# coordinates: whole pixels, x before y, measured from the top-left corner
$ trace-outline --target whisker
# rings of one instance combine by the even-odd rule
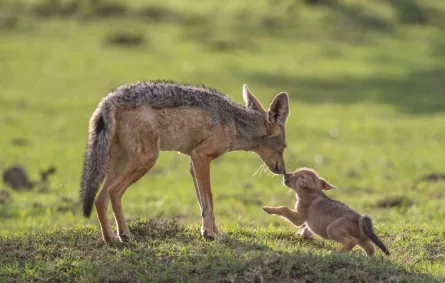
[[[262,168],[263,164],[260,165],[260,166],[252,176],[254,176],[262,170]]]
[[[271,172],[268,166],[266,164],[263,168],[263,173],[266,173],[270,175],[271,173]]]
[[[261,173],[261,177],[264,173],[264,171],[265,173],[268,168],[266,165],[266,164],[263,163],[262,165],[262,169],[260,175]]]
[[[260,178],[262,176],[263,168],[264,164],[262,163],[258,169],[258,174]]]

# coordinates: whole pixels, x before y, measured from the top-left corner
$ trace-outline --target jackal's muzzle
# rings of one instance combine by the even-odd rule
[[[278,174],[284,174],[286,173],[285,168],[284,162],[283,164],[280,164],[278,161],[274,166],[270,167],[270,169],[273,173]]]

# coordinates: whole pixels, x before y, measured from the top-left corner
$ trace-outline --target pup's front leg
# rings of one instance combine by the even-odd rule
[[[278,215],[287,220],[296,226],[300,226],[303,225],[307,218],[302,215],[297,213],[296,211],[289,208],[285,206],[275,207],[266,206],[262,208],[266,213],[270,214],[274,214]]]
[[[263,206],[263,211],[264,211],[269,214],[275,215],[279,215],[280,207],[276,207],[266,206],[264,208]]]

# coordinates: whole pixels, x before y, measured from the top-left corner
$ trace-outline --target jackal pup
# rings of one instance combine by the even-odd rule
[[[329,198],[321,191],[335,189],[335,187],[322,178],[318,176],[316,172],[307,168],[301,168],[292,173],[284,174],[283,183],[292,189],[296,192],[297,200],[294,211],[285,206],[277,207],[272,207],[266,206],[262,209],[269,214],[276,214],[296,225],[304,229],[299,233],[306,238],[312,237],[314,233],[326,239],[331,239],[344,245],[339,250],[339,252],[349,252],[357,243],[367,255],[373,255],[375,251],[374,242],[386,255],[390,255],[388,249],[381,241],[374,232],[371,218],[365,215],[362,215],[342,203]]]

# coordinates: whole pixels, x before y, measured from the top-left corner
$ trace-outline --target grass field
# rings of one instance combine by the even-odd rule
[[[169,282],[173,281],[282,282],[442,282],[445,278],[445,214],[443,182],[423,182],[413,189],[414,181],[426,174],[444,172],[445,108],[445,5],[442,1],[406,0],[380,1],[374,4],[359,0],[319,1],[326,4],[307,4],[312,1],[227,1],[223,5],[218,1],[128,1],[124,4],[106,1],[29,1],[0,1],[0,170],[17,163],[22,164],[33,179],[38,179],[39,170],[53,164],[58,168],[47,190],[16,191],[0,186],[0,281],[76,281],[131,282],[138,281]],[[266,172],[256,172],[262,163],[254,154],[243,152],[229,153],[212,164],[212,179],[216,221],[223,234],[214,242],[206,242],[199,237],[200,212],[188,168],[188,158],[171,152],[162,153],[154,169],[128,190],[123,199],[124,211],[135,239],[131,246],[124,248],[101,246],[97,218],[81,218],[78,193],[89,118],[102,96],[120,84],[160,78],[207,85],[227,94],[241,104],[242,84],[246,83],[266,108],[279,91],[288,91],[291,101],[291,115],[287,124],[288,147],[285,153],[288,171],[304,165],[312,167],[337,187],[328,195],[372,216],[377,231],[392,253],[389,258],[366,259],[359,250],[350,255],[336,255],[337,245],[320,239],[307,243],[295,235],[295,229],[285,222],[262,212],[262,205],[293,205],[295,200],[281,184],[281,178]],[[178,221],[164,223],[173,217]]]

